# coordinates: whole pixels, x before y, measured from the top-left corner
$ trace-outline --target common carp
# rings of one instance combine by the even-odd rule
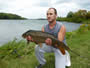
[[[35,44],[45,43],[45,41],[48,37],[49,38],[52,40],[52,46],[59,49],[63,55],[65,54],[65,50],[69,50],[70,48],[62,42],[58,40],[55,36],[46,32],[39,31],[35,30],[29,30],[21,35],[23,36],[21,37],[26,38],[27,36],[31,36],[34,41],[33,42],[37,43]]]

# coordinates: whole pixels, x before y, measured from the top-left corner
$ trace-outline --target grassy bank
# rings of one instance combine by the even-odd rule
[[[69,68],[89,68],[90,66],[90,53],[89,55],[90,51],[89,52],[90,46],[89,48],[90,44],[89,42],[90,42],[89,36],[90,38],[90,30],[87,29],[87,26],[86,28],[83,24],[80,28],[80,30],[79,28],[76,32],[72,32],[67,35],[71,35],[68,37],[67,36],[67,41],[68,45],[72,50],[81,55],[81,57],[78,56],[70,52],[72,64],[73,65]],[[85,58],[80,58],[83,57]]]
[[[36,65],[38,65],[38,62],[35,56],[34,49],[35,44],[34,43],[30,43],[28,46],[26,43],[27,42],[22,40],[17,42],[18,41],[14,40],[0,47],[0,68],[35,68]],[[90,24],[88,28],[86,25],[82,25],[77,31],[72,32],[68,32],[66,36],[68,45],[72,50],[76,52],[82,56],[86,57],[84,58],[82,58],[73,53],[69,51],[71,57],[71,61],[72,63],[71,67],[68,68],[89,68],[90,66],[90,50],[89,52],[90,48],[90,38],[89,40],[90,36]],[[46,52],[45,57],[47,61],[46,65],[42,68],[55,68],[54,62],[55,64],[54,55],[53,53],[47,53]]]

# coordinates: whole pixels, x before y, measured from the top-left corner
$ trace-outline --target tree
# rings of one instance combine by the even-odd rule
[[[74,13],[70,11],[67,15],[67,18],[72,18]]]
[[[90,11],[88,11],[86,16],[88,20],[89,18],[90,20]]]
[[[9,13],[0,13],[0,19],[27,19],[25,18],[24,18],[18,15]]]
[[[87,11],[88,10],[79,10],[79,11],[74,13],[74,16],[78,18],[86,19]]]

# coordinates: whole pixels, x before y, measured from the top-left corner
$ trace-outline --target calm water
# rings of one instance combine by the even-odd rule
[[[0,20],[0,45],[1,45],[8,42],[9,41],[14,40],[12,39],[17,38],[17,40],[21,40],[23,38],[21,37],[22,33],[23,33],[28,30],[30,29],[37,30],[41,30],[41,27],[49,22],[46,21],[48,20]],[[62,23],[66,26],[67,32],[70,32],[79,28],[80,24],[71,23],[63,22]]]

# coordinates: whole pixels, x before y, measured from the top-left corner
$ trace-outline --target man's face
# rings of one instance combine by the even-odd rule
[[[49,23],[51,23],[56,20],[57,15],[55,13],[54,9],[49,9],[47,12],[47,19]]]

